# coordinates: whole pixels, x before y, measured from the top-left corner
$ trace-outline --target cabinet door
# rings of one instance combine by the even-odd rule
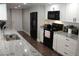
[[[79,4],[76,5],[78,5],[77,10],[76,21],[76,23],[79,23]]]
[[[57,38],[58,36],[57,43],[57,52],[60,52],[58,53],[63,54],[63,49],[64,45],[63,47],[64,43],[65,36],[58,35]]]
[[[77,4],[67,4],[66,7],[66,21],[71,22],[73,22],[73,19],[76,18],[77,8]]]
[[[53,44],[53,49],[57,51],[58,53],[63,54],[63,48],[65,36],[64,36],[54,33]]]
[[[7,20],[7,9],[6,4],[0,4],[0,20]]]
[[[43,30],[44,32],[43,28],[40,28],[40,40],[43,44]]]
[[[53,49],[56,50],[57,50],[57,41],[58,37],[57,36],[59,35],[55,34],[54,33],[53,42]]]

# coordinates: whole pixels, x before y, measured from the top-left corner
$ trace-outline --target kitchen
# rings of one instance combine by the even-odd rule
[[[25,3],[27,4],[19,3],[9,3],[5,4],[2,5],[5,5],[4,8],[2,8],[3,6],[0,7],[2,10],[0,10],[0,15],[1,13],[0,18],[1,18],[0,20],[2,20],[6,21],[6,26],[2,28],[1,33],[2,31],[4,36],[5,35],[5,31],[8,32],[12,30],[16,30],[13,32],[18,31],[22,31],[26,33],[34,39],[35,41],[43,43],[43,45],[47,46],[49,49],[54,50],[59,54],[66,56],[74,56],[79,55],[78,39],[79,21],[79,16],[78,18],[79,12],[79,4],[71,3],[33,3],[35,4],[31,3]],[[51,24],[53,29],[55,27],[56,27],[55,31],[52,32],[48,31],[44,32],[44,27],[47,26],[51,29]],[[56,13],[55,14],[58,12],[58,16],[57,16],[54,18],[52,18],[50,14]],[[48,37],[47,42],[44,37],[45,36],[46,38],[46,36]],[[50,36],[52,40],[51,39],[51,44],[48,43],[50,43],[49,39],[50,41]],[[37,55],[41,55],[38,51],[37,54]],[[14,55],[12,52],[11,55]],[[18,53],[14,54],[17,55],[18,55]],[[28,54],[24,54],[22,55],[26,55]],[[33,53],[29,54],[30,55]],[[34,25],[33,23],[34,21]],[[20,44],[22,44],[21,42]],[[33,27],[34,26],[36,27]],[[48,34],[45,34],[46,33]],[[51,33],[53,34],[50,34]]]

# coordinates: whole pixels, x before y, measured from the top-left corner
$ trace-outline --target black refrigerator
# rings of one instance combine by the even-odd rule
[[[31,37],[35,40],[37,40],[37,14],[39,13],[35,12],[31,12],[30,15],[30,33]]]

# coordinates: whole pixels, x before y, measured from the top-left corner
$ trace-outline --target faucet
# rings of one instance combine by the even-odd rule
[[[2,32],[2,33],[4,37],[4,32],[7,27],[6,25],[6,21],[0,20],[0,28]]]

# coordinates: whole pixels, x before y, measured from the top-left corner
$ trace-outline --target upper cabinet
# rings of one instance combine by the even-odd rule
[[[65,20],[64,21],[76,23],[79,23],[79,4],[75,3],[70,3],[66,4],[66,6],[65,13],[66,11],[65,16]]]
[[[66,21],[71,22],[77,21],[76,20],[77,9],[78,5],[76,4],[67,4],[66,7],[66,19],[65,17]]]
[[[79,3],[76,5],[78,5],[77,7],[77,11],[76,14],[77,12],[76,17],[76,23],[79,23]]]
[[[47,20],[47,17],[48,11],[60,11],[60,20],[64,21],[69,22],[79,23],[79,4],[77,3],[63,3],[61,4],[60,2],[59,4],[55,4],[47,5],[45,11],[46,9],[46,15],[45,13],[46,17]]]
[[[7,20],[7,9],[6,4],[0,4],[0,20]]]

